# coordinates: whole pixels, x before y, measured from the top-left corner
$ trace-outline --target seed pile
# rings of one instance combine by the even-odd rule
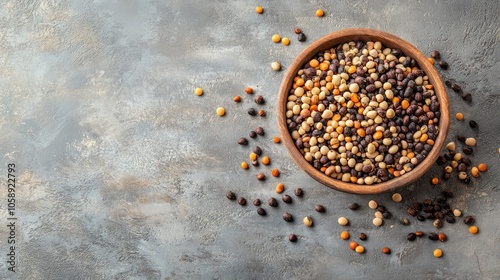
[[[310,164],[328,176],[347,182],[370,185],[401,176],[410,171],[424,159],[431,150],[439,131],[440,104],[427,77],[414,60],[397,49],[386,48],[379,42],[366,42],[358,41],[342,44],[319,53],[298,71],[289,94],[286,109],[287,125],[296,146]]]

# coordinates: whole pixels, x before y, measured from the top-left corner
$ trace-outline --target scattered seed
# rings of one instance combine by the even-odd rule
[[[272,207],[277,207],[278,205],[278,204],[277,200],[273,197],[271,197],[268,201],[268,205]]]
[[[417,237],[423,237],[424,235],[425,234],[421,231],[416,231],[415,234]]]
[[[200,96],[203,94],[203,90],[200,88],[196,88],[194,91],[195,95]]]
[[[273,177],[279,177],[280,173],[280,172],[279,170],[275,168],[276,169],[272,169],[271,172],[271,173]]]
[[[260,206],[261,204],[261,200],[257,198],[258,199],[254,199],[253,201],[253,205],[256,206]]]
[[[244,91],[245,91],[245,93],[249,94],[253,94],[253,88],[249,87],[246,87]]]
[[[251,165],[258,167],[256,166],[260,166],[259,165],[258,161],[254,160],[250,162],[253,164]]]
[[[298,197],[301,197],[303,194],[303,190],[301,188],[297,188],[294,190],[294,194]]]
[[[465,139],[465,144],[468,146],[472,147],[476,145],[476,139],[472,137],[469,137]]]
[[[357,203],[353,203],[351,204],[347,207],[351,210],[355,210],[359,209],[359,205]]]
[[[364,253],[365,249],[362,245],[358,245],[355,249],[356,252],[360,254]]]
[[[344,240],[350,239],[349,238],[350,236],[348,232],[346,231],[342,231],[340,235],[340,238]]]
[[[455,116],[457,120],[463,120],[464,117],[462,113],[458,112]]]
[[[296,242],[297,240],[297,236],[294,234],[290,234],[288,238],[290,242]]]
[[[441,249],[435,249],[433,253],[434,257],[439,258],[441,258],[443,255],[443,253]]]
[[[283,214],[283,219],[288,222],[293,222],[293,217],[290,213],[286,212]]]
[[[245,206],[247,202],[246,203],[246,199],[244,197],[240,197],[239,199],[238,197],[238,204],[242,206]]]
[[[236,195],[232,192],[231,191],[227,191],[226,193],[226,197],[230,200],[234,200],[236,199]]]
[[[241,101],[241,97],[238,95],[234,97],[233,100],[235,102],[240,102]]]
[[[435,62],[434,58],[430,57],[428,58],[427,58],[430,63],[434,65],[435,63]]]
[[[367,240],[367,235],[364,233],[360,233],[359,235],[359,239],[363,241]]]
[[[400,218],[400,223],[404,225],[409,225],[410,222],[409,221],[407,218],[402,218],[401,220]]]
[[[273,136],[273,142],[276,143],[280,143],[281,141],[279,137],[275,136],[274,138]]]
[[[438,240],[442,242],[448,241],[447,240],[447,236],[443,233],[439,233],[438,236]]]
[[[469,121],[469,126],[472,128],[477,128],[478,125],[476,121],[472,120]]]
[[[446,148],[450,151],[454,151],[456,147],[456,146],[455,142],[449,142],[446,146]]]
[[[255,9],[256,13],[261,14],[265,11],[264,10],[263,7],[259,5],[259,7],[258,5]]]
[[[249,167],[247,162],[243,161],[240,165],[240,167],[244,169],[248,169],[248,167]]]
[[[487,165],[483,163],[479,163],[481,164],[478,164],[478,169],[480,172],[484,172],[487,171]]]
[[[262,156],[261,163],[265,165],[269,165],[270,164],[270,160],[268,156],[264,156],[263,158]]]
[[[469,93],[464,93],[462,94],[462,98],[465,102],[466,101],[470,102],[472,99],[472,95]]]
[[[275,188],[275,191],[278,193],[282,193],[284,190],[284,184],[282,183],[278,183]]]
[[[462,89],[458,84],[454,83],[451,85],[451,89],[456,92],[461,92],[462,90]]]
[[[325,207],[321,205],[320,206],[319,204],[315,206],[315,211],[322,213],[326,211]]]
[[[456,217],[460,217],[462,214],[462,212],[458,209],[454,209],[453,211],[453,215]]]
[[[257,213],[262,216],[265,216],[266,214],[266,213],[265,209],[264,209],[260,207],[257,209]]]
[[[248,144],[248,140],[246,138],[242,137],[238,139],[238,144],[242,145],[246,145]]]
[[[252,138],[253,138],[257,137],[257,133],[254,131],[250,131],[249,133],[249,137]]]
[[[452,224],[456,222],[456,220],[454,216],[449,216],[448,214],[445,218],[445,220],[447,223],[451,223]]]
[[[323,17],[324,15],[324,11],[322,9],[318,9],[317,11],[316,9],[315,15],[318,17]]]
[[[304,33],[299,33],[301,34],[298,34],[297,40],[301,42],[302,42],[306,41],[306,37]]]
[[[302,33],[301,29],[299,28],[294,28],[294,32],[295,34],[299,34]]]
[[[287,46],[291,43],[290,42],[289,38],[285,37],[281,40],[281,43],[286,46]]]
[[[310,227],[313,225],[313,221],[311,217],[309,216],[307,216],[303,218],[303,222],[305,226]]]
[[[342,226],[346,226],[348,223],[348,219],[344,217],[340,217],[339,219],[338,217],[338,224]]]
[[[438,239],[438,234],[436,233],[429,233],[428,236],[429,239],[435,241],[439,240]]]
[[[283,202],[288,203],[292,203],[292,198],[288,195],[283,195],[282,200]]]
[[[442,228],[443,224],[442,220],[440,219],[435,219],[433,223],[433,226],[439,229],[440,228]]]
[[[256,176],[258,180],[264,180],[265,179],[265,175],[262,173],[258,173],[260,174],[256,174],[258,175]]]
[[[439,179],[436,177],[435,177],[431,179],[431,184],[433,185],[437,185],[439,183]]]
[[[436,50],[433,50],[430,54],[431,57],[436,59],[440,59],[440,52]]]
[[[279,43],[281,40],[281,36],[278,34],[274,34],[272,37],[272,42],[277,43]]]
[[[407,236],[407,240],[412,241],[414,241],[416,238],[416,234],[412,232],[413,233],[408,233]]]
[[[372,200],[370,200],[368,204],[369,208],[372,209],[376,209],[378,207],[378,203],[376,201]]]
[[[469,232],[472,234],[477,234],[478,232],[478,228],[476,226],[473,226],[469,227]]]
[[[258,135],[262,136],[266,133],[264,133],[264,129],[261,127],[257,127],[256,130],[255,130]]]
[[[442,69],[447,70],[449,67],[448,63],[446,61],[442,60],[439,62],[439,65]]]
[[[402,201],[402,197],[401,194],[397,193],[395,193],[392,195],[392,199],[393,201],[398,203]]]
[[[225,114],[225,109],[222,107],[218,107],[216,110],[216,114],[219,116],[224,116]]]
[[[387,247],[383,247],[382,249],[382,253],[386,254],[390,254],[391,252],[390,248]]]
[[[266,116],[266,111],[264,110],[259,110],[258,115],[262,117],[265,116]]]
[[[383,222],[383,219],[378,217],[374,218],[372,222],[374,226],[375,225],[377,227],[381,226]]]
[[[275,61],[274,60],[271,64],[271,68],[276,71],[277,71],[281,70],[281,66],[279,62]]]
[[[468,225],[472,225],[475,223],[475,219],[472,216],[468,215],[470,216],[465,216],[463,220],[464,223]]]
[[[355,250],[358,245],[360,245],[355,241],[353,241],[349,243],[349,247],[351,250]]]
[[[254,100],[255,103],[261,105],[265,103],[265,100],[263,96],[261,95],[259,95],[255,97]]]

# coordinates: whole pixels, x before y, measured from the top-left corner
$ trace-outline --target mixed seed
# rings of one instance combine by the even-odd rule
[[[342,44],[319,53],[298,71],[289,94],[286,108],[287,126],[296,146],[309,163],[328,176],[347,182],[369,185],[384,182],[409,172],[425,158],[431,150],[439,131],[440,104],[425,73],[419,69],[415,60],[396,49],[386,48],[379,42],[366,42],[359,41]]]

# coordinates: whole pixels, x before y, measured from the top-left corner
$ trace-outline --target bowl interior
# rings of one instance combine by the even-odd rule
[[[389,191],[408,184],[419,178],[430,168],[437,158],[445,142],[449,127],[449,101],[442,81],[434,66],[428,61],[427,57],[411,44],[396,36],[382,31],[363,28],[352,28],[338,31],[329,34],[314,42],[301,52],[289,67],[284,77],[279,91],[277,109],[278,126],[283,142],[292,158],[306,173],[318,181],[327,186],[340,191],[358,194],[375,194]],[[440,117],[438,126],[439,130],[434,146],[425,159],[421,162],[411,171],[402,176],[383,182],[371,185],[362,185],[344,182],[328,176],[314,168],[302,155],[296,146],[288,130],[286,120],[286,105],[289,92],[292,86],[295,75],[303,66],[319,52],[333,47],[339,44],[358,40],[365,41],[380,41],[384,46],[399,49],[406,55],[415,59],[419,66],[427,75],[440,104]]]

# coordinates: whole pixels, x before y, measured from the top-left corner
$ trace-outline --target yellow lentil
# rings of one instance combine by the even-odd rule
[[[268,165],[270,164],[270,160],[268,156],[264,156],[261,161],[263,165],[264,163],[264,165]]]
[[[324,11],[322,9],[318,9],[317,11],[316,9],[315,15],[318,17],[323,17],[324,15]]]
[[[434,58],[430,57],[429,56],[428,60],[430,63],[434,65],[435,61]]]
[[[443,253],[441,249],[435,249],[433,253],[434,257],[438,258],[442,257]]]
[[[342,231],[340,235],[340,238],[344,240],[350,239],[349,238],[350,236],[348,232],[346,231]]]
[[[457,112],[455,116],[457,120],[463,120],[464,117],[462,113],[459,112],[458,114]]]
[[[195,95],[200,96],[203,94],[203,90],[200,88],[196,88],[194,91]]]
[[[264,10],[262,6],[257,6],[255,9],[256,13],[261,14],[262,14]]]
[[[222,107],[218,107],[216,110],[216,114],[219,116],[224,116],[225,114],[225,109]]]
[[[251,153],[249,156],[250,160],[255,161],[256,160],[258,155],[255,153]]]
[[[476,167],[472,167],[471,170],[471,175],[474,177],[479,177],[479,169]]]
[[[243,162],[240,164],[241,168],[245,169],[249,169],[247,168],[249,167],[247,162],[243,161],[245,162]]]
[[[358,245],[355,249],[356,252],[360,254],[364,253],[365,249],[362,245]]]
[[[281,38],[279,34],[274,34],[272,37],[272,41],[275,43],[279,43],[281,40]]]

